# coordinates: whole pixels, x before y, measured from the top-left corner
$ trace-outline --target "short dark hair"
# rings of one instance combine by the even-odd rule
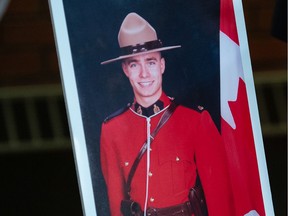
[[[161,51],[155,51],[158,52],[160,54],[160,58],[164,58],[164,57]],[[123,58],[125,59],[122,59],[121,64],[124,63],[126,63],[127,58]]]

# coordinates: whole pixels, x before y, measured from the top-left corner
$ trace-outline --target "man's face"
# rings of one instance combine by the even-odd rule
[[[162,91],[162,75],[165,69],[165,60],[161,56],[160,52],[155,52],[128,58],[122,63],[122,68],[129,80],[133,89],[135,97],[137,102],[143,106],[147,107],[151,105],[160,98]]]

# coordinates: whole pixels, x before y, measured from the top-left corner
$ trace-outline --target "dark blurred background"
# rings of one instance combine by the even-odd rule
[[[47,1],[39,0],[0,0],[0,164],[0,215],[83,215],[72,148],[70,140],[56,51],[49,9]],[[287,215],[287,74],[287,1],[280,0],[254,1],[243,0],[243,4],[249,44],[263,135],[268,169],[275,212],[277,216]]]

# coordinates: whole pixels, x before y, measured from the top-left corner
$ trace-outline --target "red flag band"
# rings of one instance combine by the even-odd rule
[[[220,54],[221,106],[221,131],[227,154],[230,177],[233,194],[233,202],[236,216],[252,216],[265,215],[261,186],[257,161],[253,134],[245,81],[240,52],[239,42],[232,0],[221,0],[220,15]]]

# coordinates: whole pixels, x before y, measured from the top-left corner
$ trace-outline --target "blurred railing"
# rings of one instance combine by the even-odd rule
[[[0,128],[0,152],[45,149],[66,148],[71,146],[64,102],[61,86],[59,85],[48,85],[46,86],[34,86],[22,87],[4,88],[0,89],[0,117],[1,121]]]
[[[258,105],[261,124],[262,132],[264,136],[281,136],[287,134],[287,71],[268,71],[266,72],[256,73],[254,77],[257,100]]]
[[[44,86],[12,87],[0,89],[0,117],[1,121],[0,128],[0,152],[5,152],[29,150],[29,151],[38,150],[44,150],[62,148],[71,148],[71,143],[69,133],[68,124],[61,85],[48,85]],[[281,72],[277,71],[272,72],[255,73],[254,77],[256,89],[258,104],[262,130],[264,136],[279,136],[286,135],[287,129],[287,75],[285,71]]]

